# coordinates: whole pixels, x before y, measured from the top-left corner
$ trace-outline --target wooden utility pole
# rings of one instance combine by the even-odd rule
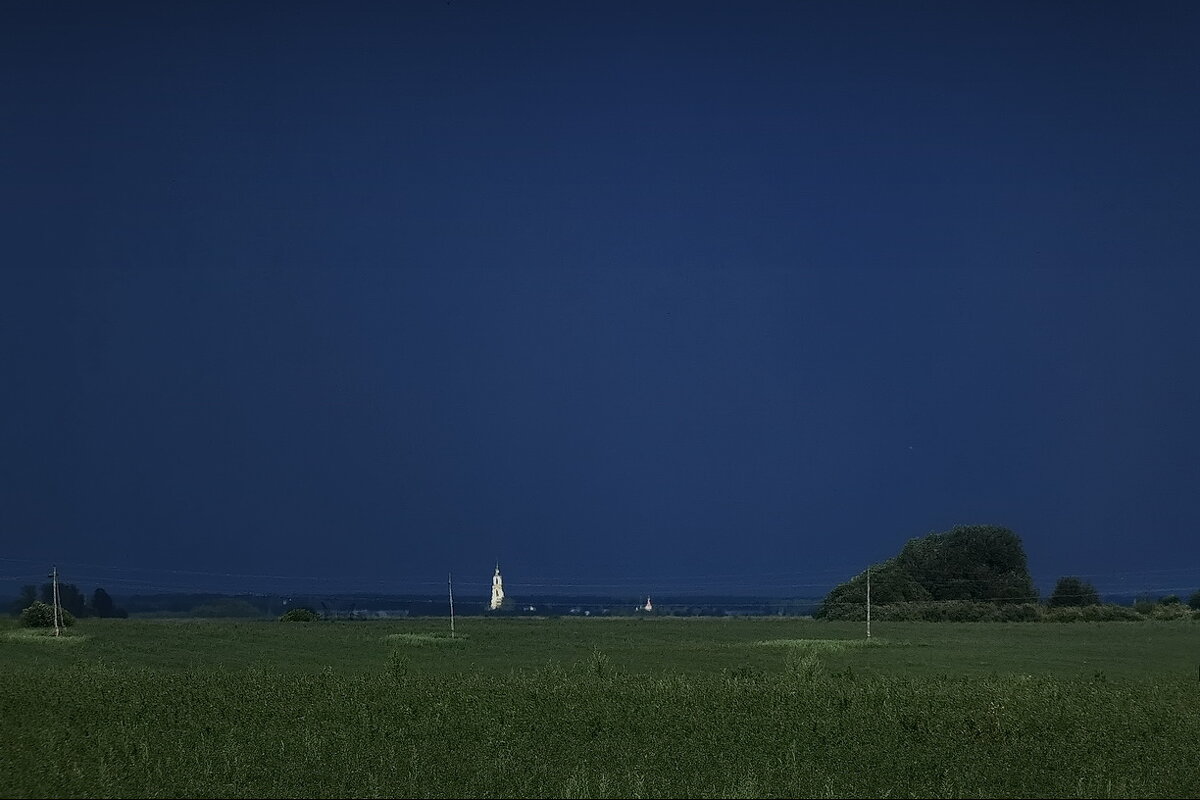
[[[60,635],[60,606],[57,570],[56,565],[52,565],[52,572],[50,576],[52,579],[52,592],[53,618],[56,637]]]
[[[867,570],[866,589],[866,637],[868,640],[871,636],[870,624],[871,622],[871,606],[870,583],[870,569],[869,566]]]
[[[453,592],[452,587],[452,574],[448,574],[449,598],[450,620],[450,630],[451,638],[455,638],[454,619]]]

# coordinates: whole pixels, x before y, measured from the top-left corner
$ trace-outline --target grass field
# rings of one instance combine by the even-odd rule
[[[321,623],[84,620],[59,642],[9,626],[0,627],[0,653],[6,676],[0,691],[0,796],[402,797],[996,797],[1200,797],[1196,744],[1200,739],[1200,625],[1193,621],[1073,624],[887,623],[864,642],[862,625],[785,618],[471,619],[460,621],[456,640],[449,639],[445,620]]]

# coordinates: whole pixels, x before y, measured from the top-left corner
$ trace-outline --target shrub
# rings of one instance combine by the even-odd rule
[[[1198,590],[1190,596],[1188,600],[1188,606],[1195,610],[1200,610],[1200,590]]]
[[[999,617],[1001,621],[1008,622],[1035,622],[1041,620],[1041,610],[1036,604],[1030,603],[1024,603],[1022,604],[1004,604],[999,607]]]
[[[20,617],[20,624],[24,627],[54,627],[54,607],[40,601],[35,601],[22,611]],[[64,609],[60,609],[60,621],[63,626],[69,626],[75,624],[75,617]]]
[[[1057,607],[1051,606],[1046,611],[1044,619],[1049,622],[1077,622],[1083,619],[1082,611],[1080,606],[1065,606]]]
[[[872,606],[872,618],[877,621],[988,622],[1010,622],[1037,621],[1042,618],[1042,607],[1034,603],[999,603],[968,601],[911,601]],[[865,604],[847,603],[835,606],[826,605],[824,618],[832,620],[861,621],[865,619]]]
[[[1100,605],[1052,607],[1045,609],[1045,622],[1068,622],[1135,621],[1143,619],[1142,615],[1133,609],[1113,604],[1104,604]]]
[[[303,607],[298,607],[289,610],[282,615],[279,620],[285,622],[312,622],[318,620],[318,615],[311,609]]]
[[[1136,612],[1142,615],[1149,616],[1153,614],[1158,604],[1151,600],[1143,598],[1139,598],[1135,602],[1133,607]]]
[[[1153,619],[1158,620],[1176,620],[1188,618],[1192,616],[1192,611],[1181,603],[1175,603],[1173,604],[1158,604],[1153,607],[1149,616]]]
[[[1141,618],[1137,612],[1130,608],[1114,604],[1102,604],[1104,605],[1082,607],[1081,612],[1084,619],[1090,621],[1135,621]]]

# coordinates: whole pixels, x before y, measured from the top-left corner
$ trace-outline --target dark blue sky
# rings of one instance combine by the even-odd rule
[[[0,122],[3,258],[0,274],[0,579],[28,583],[56,560],[69,580],[126,591],[209,587],[439,589],[449,571],[480,594],[498,557],[513,592],[604,589],[818,593],[917,536],[965,522],[1007,525],[1021,536],[1042,587],[1061,574],[1089,574],[1102,589],[1200,589],[1200,335],[1195,328],[1200,296],[1200,6],[1194,3],[453,3],[7,3],[0,12]]]

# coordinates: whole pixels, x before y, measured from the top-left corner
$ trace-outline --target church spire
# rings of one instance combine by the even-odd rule
[[[503,584],[499,566],[497,561],[494,575],[492,580],[491,601],[490,599],[489,609],[494,611],[499,609],[503,603],[504,597]]]

